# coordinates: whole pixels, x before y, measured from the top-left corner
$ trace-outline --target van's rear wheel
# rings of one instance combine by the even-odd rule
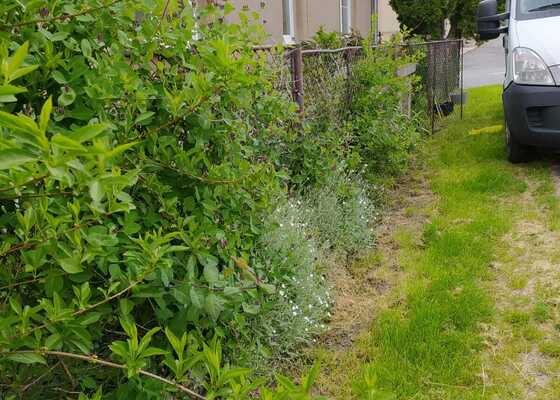
[[[505,122],[505,134],[507,154],[507,160],[514,164],[527,162],[531,160],[534,154],[534,148],[522,144],[512,135],[506,120]]]

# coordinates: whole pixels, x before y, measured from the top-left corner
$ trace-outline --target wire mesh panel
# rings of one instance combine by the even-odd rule
[[[452,95],[456,93],[461,94],[463,89],[462,77],[463,61],[463,44],[462,40],[448,40],[422,43],[407,46],[407,51],[420,55],[417,70],[417,75],[420,76],[426,98],[427,111],[431,116],[432,126],[439,115],[446,115],[452,111],[453,107],[451,100]],[[462,110],[462,101],[460,105]]]
[[[303,73],[303,80],[305,111],[305,118],[316,123],[323,122],[331,125],[335,125],[343,118],[347,103],[347,94],[348,64],[344,53],[340,51],[313,51],[309,52],[304,52]]]
[[[353,68],[364,56],[363,47],[356,46],[337,49],[319,49],[303,50],[299,47],[281,50],[271,47],[256,48],[257,53],[266,58],[272,67],[275,86],[282,95],[290,96],[298,103],[303,118],[308,121],[334,127],[342,123],[350,110],[353,96]],[[431,120],[432,130],[438,117],[449,113],[454,108],[451,99],[453,93],[462,93],[463,44],[462,40],[439,41],[375,48],[373,52],[391,52],[396,58],[400,55],[413,55],[417,61],[416,73],[420,78],[422,90],[416,93],[416,97],[405,102],[417,104],[416,110],[424,113]]]
[[[292,98],[293,87],[294,85],[292,67],[292,60],[291,58],[293,49],[284,49],[279,47],[265,46],[260,47],[255,47],[254,50],[257,56],[265,60],[269,64],[271,76],[271,81],[279,94],[288,98]]]

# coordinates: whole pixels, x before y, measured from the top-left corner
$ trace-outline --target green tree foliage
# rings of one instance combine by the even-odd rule
[[[434,39],[439,39],[443,37],[444,33],[444,21],[449,18],[451,25],[450,37],[454,37],[458,38],[471,36],[474,34],[476,10],[479,0],[390,0],[390,4],[397,13],[400,24],[406,27],[416,34],[428,36]]]

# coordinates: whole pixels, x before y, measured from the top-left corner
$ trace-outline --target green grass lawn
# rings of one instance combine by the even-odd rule
[[[428,141],[426,148],[426,174],[435,203],[421,233],[401,226],[396,239],[399,245],[399,264],[406,276],[403,284],[404,300],[383,311],[377,316],[370,332],[348,353],[352,360],[363,364],[356,368],[330,368],[332,374],[346,374],[348,385],[353,384],[355,399],[490,399],[489,393],[504,393],[486,386],[484,379],[486,375],[480,358],[485,349],[481,329],[482,323],[492,323],[496,318],[496,299],[486,282],[493,279],[491,265],[503,248],[502,237],[512,230],[523,209],[523,198],[528,190],[527,175],[539,178],[538,200],[557,213],[546,166],[543,162],[521,167],[511,166],[505,159],[502,131],[494,128],[475,135],[468,134],[478,129],[502,125],[501,87],[487,87],[471,90],[463,121],[456,114],[445,122],[445,128]],[[330,394],[336,398],[348,398],[347,389]],[[513,279],[513,285],[522,286],[525,279],[521,276]],[[329,366],[329,354],[326,350],[321,355]],[[501,399],[512,399],[518,397],[495,397]]]
[[[463,122],[456,118],[429,143],[431,188],[438,199],[437,208],[423,232],[423,246],[404,248],[403,267],[411,272],[405,307],[384,312],[372,330],[374,361],[369,367],[377,374],[379,385],[401,398],[438,399],[479,398],[482,389],[476,386],[479,381],[476,354],[482,348],[478,325],[492,315],[492,300],[481,288],[479,281],[485,278],[494,255],[497,240],[510,229],[515,210],[514,203],[503,199],[514,197],[526,189],[526,185],[517,178],[511,166],[506,163],[503,153],[502,136],[498,134],[467,135],[471,130],[502,124],[502,118],[499,89],[494,87],[471,91],[471,106],[467,107]]]

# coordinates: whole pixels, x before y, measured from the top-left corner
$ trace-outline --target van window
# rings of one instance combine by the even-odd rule
[[[560,0],[518,0],[517,19],[522,20],[542,18],[557,16],[560,16]]]

